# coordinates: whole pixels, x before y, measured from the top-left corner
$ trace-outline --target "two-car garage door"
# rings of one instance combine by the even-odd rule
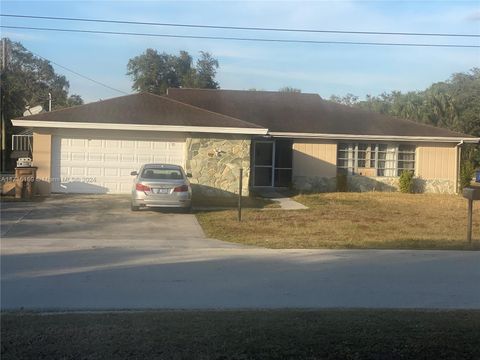
[[[52,143],[52,192],[83,193],[130,193],[133,179],[130,173],[146,163],[163,163],[184,165],[184,157],[185,141],[180,135],[167,135],[154,139],[114,138],[59,136],[54,136]]]

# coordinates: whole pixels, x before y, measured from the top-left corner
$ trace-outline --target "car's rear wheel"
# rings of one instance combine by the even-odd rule
[[[132,203],[131,206],[131,211],[139,211],[140,207],[138,206],[134,206]]]

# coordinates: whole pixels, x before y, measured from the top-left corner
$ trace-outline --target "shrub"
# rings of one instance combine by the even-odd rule
[[[404,170],[401,174],[399,180],[399,187],[401,192],[404,193],[413,193],[414,183],[414,174],[412,171]]]
[[[348,190],[347,174],[339,173],[336,177],[336,184],[337,192],[347,192]]]
[[[460,177],[460,187],[461,191],[464,188],[469,186],[474,175],[475,171],[475,169],[472,162],[467,160],[461,164]]]

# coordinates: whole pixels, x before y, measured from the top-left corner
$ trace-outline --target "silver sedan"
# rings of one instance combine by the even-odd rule
[[[191,207],[192,189],[186,173],[181,166],[165,164],[146,164],[141,167],[139,171],[133,171],[130,175],[135,176],[132,192],[131,210],[136,211],[143,207],[159,207],[182,208],[189,211]]]

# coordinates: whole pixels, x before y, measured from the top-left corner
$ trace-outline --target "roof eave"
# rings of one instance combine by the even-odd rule
[[[38,128],[50,128],[73,129],[84,129],[107,130],[125,130],[148,131],[179,132],[217,133],[252,135],[266,135],[269,129],[259,128],[223,127],[203,126],[190,126],[168,125],[127,124],[111,123],[76,122],[45,121],[21,119],[12,119],[12,124],[15,126]]]
[[[337,140],[359,140],[382,141],[401,141],[424,142],[440,142],[447,143],[445,142],[457,143],[461,142],[466,143],[480,143],[480,138],[466,137],[457,136],[459,137],[433,136],[409,136],[387,135],[362,135],[340,134],[303,133],[287,132],[269,132],[268,135],[279,137],[302,138],[316,139]]]

